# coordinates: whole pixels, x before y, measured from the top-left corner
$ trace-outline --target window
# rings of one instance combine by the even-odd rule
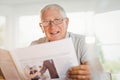
[[[113,73],[119,73],[120,71],[120,61],[119,63],[120,59],[120,21],[119,23],[120,19],[120,10],[117,11],[107,12],[106,13],[96,14],[94,18],[94,32],[98,39],[99,40],[98,43],[100,47],[98,48],[101,48],[101,52],[103,55],[104,62],[103,62],[106,69],[107,70]]]
[[[90,30],[93,30],[92,24],[91,24],[93,21],[94,12],[72,12],[74,13],[69,13],[67,14],[69,18],[69,24],[68,31],[69,31],[80,34],[87,35],[92,35],[93,33],[94,32]]]
[[[39,26],[39,20],[40,22],[39,17],[40,16],[34,15],[32,16],[20,16],[19,19],[19,25],[18,32],[19,30],[18,35],[17,40],[18,38],[17,42],[18,41],[17,47],[20,47],[29,46],[32,41],[37,39],[43,36],[45,34],[42,34],[42,32]]]
[[[5,34],[6,26],[5,28],[6,22],[6,18],[4,16],[0,16],[0,48],[5,48]]]

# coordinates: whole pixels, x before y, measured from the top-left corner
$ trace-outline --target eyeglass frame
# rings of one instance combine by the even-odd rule
[[[43,25],[41,26],[46,27],[53,23],[53,24],[57,25],[62,23],[64,19],[67,19],[65,18],[55,18],[57,19],[47,21],[47,20],[40,23],[40,25]],[[43,24],[44,22],[48,22],[46,24],[48,25],[44,26]],[[59,22],[54,22],[58,20],[59,20]]]

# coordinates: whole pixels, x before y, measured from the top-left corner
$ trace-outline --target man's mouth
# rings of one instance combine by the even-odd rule
[[[56,32],[52,32],[49,34],[54,35],[56,35],[61,32],[57,31],[54,31]]]

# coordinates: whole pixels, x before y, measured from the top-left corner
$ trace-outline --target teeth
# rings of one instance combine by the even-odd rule
[[[50,34],[54,35],[60,32],[58,30],[57,32],[53,32]]]

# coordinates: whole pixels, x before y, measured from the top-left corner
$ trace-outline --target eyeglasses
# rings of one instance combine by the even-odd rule
[[[49,20],[51,21],[44,21],[41,23],[40,24],[44,27],[48,26],[52,23],[56,25],[61,24],[65,18],[61,18],[57,19],[52,20],[54,21]]]

